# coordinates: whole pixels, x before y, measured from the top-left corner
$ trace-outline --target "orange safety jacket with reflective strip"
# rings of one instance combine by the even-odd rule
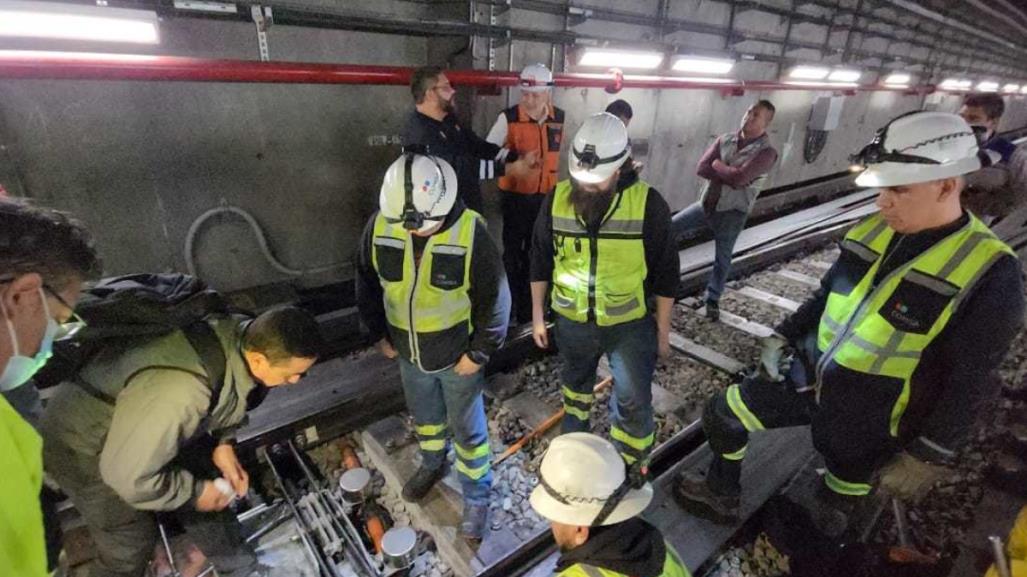
[[[520,155],[536,150],[540,153],[541,167],[530,171],[522,178],[504,176],[499,178],[499,188],[504,191],[526,194],[549,193],[557,183],[564,114],[564,110],[549,105],[549,113],[543,122],[537,122],[525,113],[521,104],[504,110],[508,126],[504,147],[515,151]]]

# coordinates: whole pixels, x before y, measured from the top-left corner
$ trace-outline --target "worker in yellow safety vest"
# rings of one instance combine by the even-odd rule
[[[762,343],[761,371],[711,398],[704,410],[703,425],[716,457],[705,477],[686,472],[675,488],[683,506],[703,516],[727,520],[737,515],[742,461],[751,431],[811,424],[813,441],[826,466],[818,491],[822,503],[845,515],[846,522],[835,524],[837,537],[857,515],[857,506],[875,485],[896,497],[915,500],[947,475],[983,404],[997,394],[998,380],[991,377],[1023,323],[1024,301],[1020,264],[1015,253],[959,202],[965,175],[981,168],[983,157],[971,127],[958,115],[936,112],[915,112],[896,118],[878,132],[874,140],[852,159],[862,169],[855,184],[879,189],[876,206],[881,210],[852,227],[841,243],[840,256],[822,280],[820,289]]]
[[[89,235],[82,225],[61,213],[6,199],[0,202],[0,312],[5,326],[0,329],[0,478],[0,576],[41,577],[49,574],[40,501],[43,473],[41,437],[18,409],[24,408],[15,400],[35,396],[34,386],[30,381],[50,357],[54,340],[70,335],[83,325],[73,312],[82,282],[100,276],[100,263]]]
[[[574,137],[570,153],[570,179],[557,184],[553,193],[545,199],[535,226],[531,256],[531,276],[533,336],[538,347],[547,348],[549,340],[545,318],[547,296],[553,313],[556,342],[563,365],[561,376],[565,415],[561,425],[563,433],[589,430],[597,365],[602,355],[607,355],[613,379],[610,435],[638,483],[644,480],[655,433],[651,386],[657,355],[669,355],[670,316],[680,277],[677,248],[670,232],[670,209],[661,195],[625,164],[631,155],[626,126],[610,113],[598,113],[586,119]]]
[[[554,538],[562,553],[556,568],[559,577],[689,577],[690,573],[677,552],[665,539],[660,530],[639,517],[653,499],[653,490],[649,482],[634,489],[616,449],[609,441],[589,433],[578,432],[561,435],[552,441],[540,465],[539,484],[530,495],[530,503],[537,513],[549,520]]]
[[[439,157],[408,151],[390,166],[382,183],[378,212],[370,218],[361,241],[358,262],[357,296],[361,317],[381,352],[388,358],[398,358],[408,410],[414,418],[422,460],[419,468],[403,487],[402,497],[409,502],[420,501],[446,472],[447,439],[451,436],[456,448],[456,467],[463,488],[464,510],[460,534],[471,540],[481,539],[487,528],[488,498],[492,477],[487,425],[482,395],[485,363],[505,339],[511,299],[501,260],[480,214],[465,207],[457,195],[457,177],[452,167]]]

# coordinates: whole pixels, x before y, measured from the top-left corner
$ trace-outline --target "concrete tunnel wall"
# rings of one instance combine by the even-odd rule
[[[297,269],[350,261],[364,223],[376,207],[381,175],[400,150],[396,141],[412,103],[404,87],[225,84],[149,82],[0,80],[0,182],[10,191],[77,214],[95,232],[110,275],[141,271],[186,271],[183,247],[190,224],[205,211],[227,203],[250,211],[261,224],[279,261]],[[718,134],[735,129],[745,109],[758,98],[770,98],[779,109],[770,134],[781,155],[770,184],[778,186],[846,169],[848,155],[863,145],[891,116],[923,106],[925,98],[891,93],[861,93],[845,98],[843,117],[815,164],[806,164],[802,157],[806,122],[816,91],[785,91],[724,98],[716,91],[649,91],[629,89],[613,96],[600,89],[561,89],[554,91],[555,103],[568,111],[566,133],[568,140],[584,118],[618,97],[630,101],[636,112],[629,132],[646,165],[643,175],[678,209],[695,200],[698,183],[693,167],[705,148]],[[464,39],[435,39],[278,26],[271,30],[271,56],[277,60],[416,66],[445,60],[465,44]],[[201,277],[224,291],[286,281],[312,287],[352,276],[350,267],[294,279],[268,266],[249,227],[236,217],[214,217],[198,234],[194,257]],[[220,58],[257,58],[253,24],[168,18],[161,23],[162,43],[147,53]],[[508,100],[517,102],[517,90],[497,96],[465,95],[461,102],[475,130],[484,135]],[[513,42],[497,51],[498,70],[538,61],[549,63],[552,53],[548,44]],[[1027,109],[1023,97],[1009,99],[1003,127],[1027,126]],[[741,78],[776,78],[774,64],[742,62]],[[475,56],[456,56],[457,66],[487,68],[480,40]],[[932,98],[935,109],[955,111],[962,99],[955,94]],[[499,239],[498,199],[490,195],[491,232]],[[399,1],[388,9],[416,16],[424,7]],[[42,48],[24,41],[0,43],[0,48]],[[98,47],[68,45],[61,48],[99,51]],[[543,25],[538,18],[517,25]]]

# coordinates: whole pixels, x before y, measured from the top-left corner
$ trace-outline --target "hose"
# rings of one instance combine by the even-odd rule
[[[193,254],[196,235],[203,224],[214,215],[225,213],[232,214],[240,217],[247,222],[257,238],[258,244],[263,255],[268,262],[276,271],[289,276],[300,276],[323,273],[333,270],[351,267],[353,263],[349,261],[304,269],[295,269],[287,266],[277,259],[272,252],[263,229],[253,215],[241,208],[235,206],[227,205],[210,209],[202,214],[192,222],[187,233],[184,251],[184,256],[188,272],[191,276],[198,277],[197,269]]]

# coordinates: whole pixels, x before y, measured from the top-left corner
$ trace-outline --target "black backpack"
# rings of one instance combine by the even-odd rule
[[[54,346],[54,356],[35,378],[37,387],[43,388],[67,381],[72,381],[96,398],[113,406],[115,399],[81,378],[78,373],[98,352],[109,347],[125,347],[148,337],[158,337],[180,330],[198,354],[206,374],[200,375],[181,367],[154,365],[141,370],[158,368],[185,371],[206,381],[211,389],[211,401],[207,414],[217,406],[225,379],[227,358],[218,338],[208,321],[212,317],[225,316],[234,311],[225,298],[196,278],[181,274],[137,274],[104,279],[81,294],[76,313],[86,321],[86,326],[71,338],[57,341]]]

